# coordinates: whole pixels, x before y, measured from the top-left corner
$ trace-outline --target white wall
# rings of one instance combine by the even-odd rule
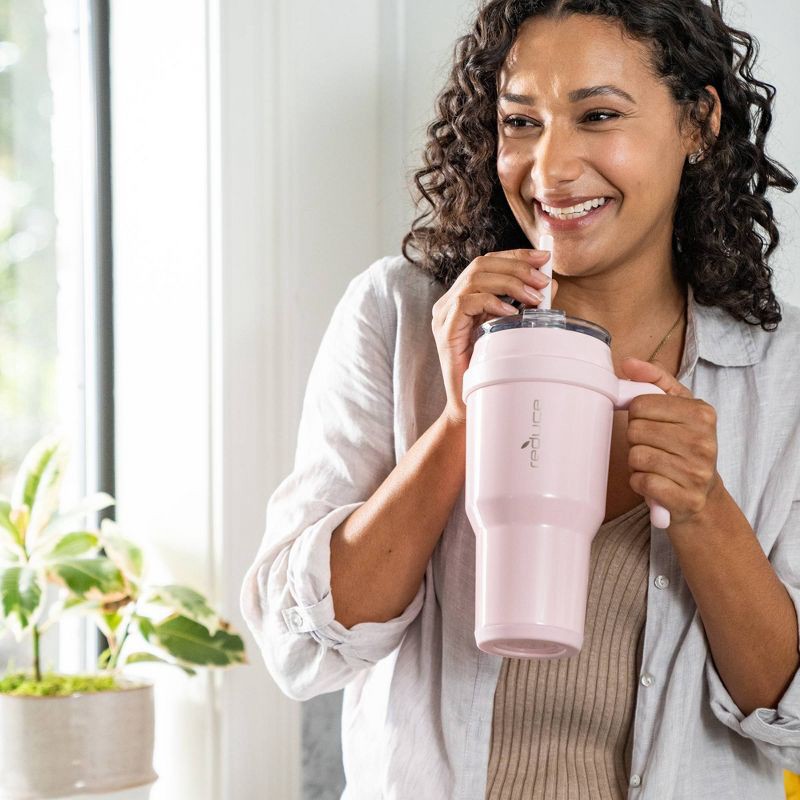
[[[415,165],[456,37],[463,31],[473,0],[350,0],[346,3],[317,0],[175,0],[112,3],[113,170],[114,174],[118,488],[118,521],[154,546],[162,573],[208,590],[239,629],[238,595],[241,578],[260,541],[267,498],[290,469],[306,377],[332,310],[351,277],[381,255],[397,253],[413,212],[405,182]],[[157,785],[152,799],[239,800],[300,797],[299,704],[284,698],[270,680],[253,642],[247,639],[251,664],[210,679],[158,672]],[[748,27],[762,40],[779,98],[771,155],[800,173],[800,86],[792,79],[800,70],[800,53],[788,37],[799,29],[798,8],[791,0],[771,0],[768,6],[740,3]],[[774,198],[785,240],[774,260],[778,292],[798,304],[800,288],[785,274],[797,264],[800,196]]]
[[[204,4],[186,0],[171,2],[113,3],[111,44],[112,96],[112,171],[113,177],[117,483],[117,519],[126,532],[153,545],[175,581],[207,589],[214,586],[214,497],[212,492],[210,319],[209,166],[206,22]],[[151,676],[157,680],[157,738],[156,771],[162,776],[153,794],[154,800],[183,797],[211,800],[215,795],[214,743],[218,728],[213,681],[201,675],[189,682],[182,674],[152,667]]]
[[[731,5],[728,23],[752,34],[759,40],[760,52],[758,62],[761,66],[755,73],[759,79],[775,86],[777,93],[773,108],[773,126],[769,134],[768,155],[780,162],[800,180],[800,86],[794,78],[800,68],[800,51],[797,45],[797,35],[800,30],[800,4],[791,0],[771,0],[765,3],[758,0],[739,0]],[[800,188],[791,194],[771,191],[767,194],[773,205],[781,237],[779,247],[772,256],[771,264],[775,268],[774,287],[776,293],[792,303],[800,306]]]

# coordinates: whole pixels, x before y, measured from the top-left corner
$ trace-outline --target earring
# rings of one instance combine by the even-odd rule
[[[688,158],[689,163],[693,165],[697,163],[701,160],[701,156],[705,153],[705,149],[701,148],[700,150],[695,153],[690,154]]]

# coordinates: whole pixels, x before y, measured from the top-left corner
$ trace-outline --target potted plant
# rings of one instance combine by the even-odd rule
[[[83,524],[87,515],[114,505],[114,498],[104,492],[90,495],[68,511],[60,511],[60,488],[68,459],[66,443],[59,436],[47,436],[36,444],[25,457],[14,482],[11,499],[0,497],[0,635],[10,631],[18,641],[30,639],[31,667],[28,671],[7,670],[0,678],[0,800],[22,800],[114,791],[153,784],[157,777],[152,767],[154,723],[153,688],[151,682],[131,679],[123,673],[124,665],[147,661],[172,665],[192,676],[198,667],[222,668],[246,662],[243,641],[196,590],[180,585],[153,585],[147,581],[142,549],[122,534],[114,522],[104,518],[98,529]],[[108,640],[108,647],[99,657],[96,671],[89,675],[63,675],[43,671],[40,654],[40,636],[66,614],[84,616],[92,620]]]

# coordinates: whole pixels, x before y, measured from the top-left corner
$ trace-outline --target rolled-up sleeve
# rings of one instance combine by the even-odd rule
[[[795,674],[774,708],[759,708],[745,715],[730,696],[709,654],[706,663],[705,672],[709,687],[711,707],[714,714],[721,722],[743,736],[752,739],[756,746],[770,761],[792,772],[800,773],[800,670]],[[786,522],[782,528],[769,555],[770,561],[776,573],[783,583],[794,604],[796,614],[800,619],[800,500],[794,500]]]
[[[335,619],[330,582],[330,540],[332,532],[373,494],[394,467],[392,364],[370,270],[380,268],[380,261],[353,278],[335,308],[310,371],[300,419],[293,471],[277,487],[267,504],[265,532],[257,555],[244,577],[241,593],[241,610],[274,680],[286,695],[299,701],[342,688],[360,671],[370,667],[398,647],[406,628],[422,609],[424,581],[402,615],[384,622],[361,622],[348,629]]]

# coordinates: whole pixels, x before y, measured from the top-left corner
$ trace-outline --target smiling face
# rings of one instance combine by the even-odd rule
[[[687,155],[698,148],[698,141],[678,134],[678,107],[666,85],[655,77],[646,64],[647,46],[623,37],[620,26],[597,17],[574,14],[560,21],[534,17],[523,24],[498,76],[498,176],[513,214],[534,247],[542,233],[554,235],[553,270],[561,275],[583,277],[606,272],[621,265],[629,280],[640,280],[655,270],[668,270],[671,264],[673,218],[682,171]],[[607,198],[605,204],[581,220],[562,222],[548,218],[539,201],[560,207],[573,205],[572,198]],[[622,91],[587,94],[576,90],[609,85]]]

